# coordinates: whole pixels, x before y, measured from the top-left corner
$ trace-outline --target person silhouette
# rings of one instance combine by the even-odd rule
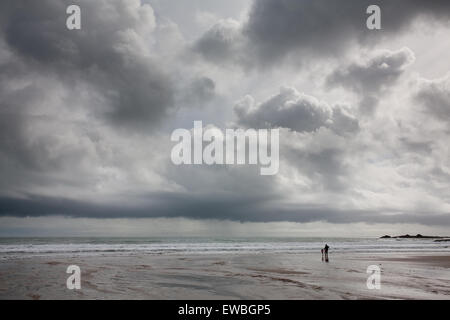
[[[325,256],[325,261],[328,262],[328,254],[329,246],[326,244],[323,250],[323,252]]]

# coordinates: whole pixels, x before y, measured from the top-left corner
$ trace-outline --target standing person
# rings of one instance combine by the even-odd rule
[[[324,250],[325,256],[325,261],[328,262],[328,254],[329,246],[326,244],[323,250]]]

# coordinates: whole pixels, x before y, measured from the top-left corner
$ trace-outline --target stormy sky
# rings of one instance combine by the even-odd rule
[[[450,226],[450,1],[388,0],[309,1],[305,0],[74,0],[0,1],[0,236],[70,235],[109,236],[119,235],[138,236],[184,235],[193,236],[376,236],[388,233],[422,233],[449,234]],[[261,176],[257,165],[174,165],[171,160],[171,132],[178,128],[192,129],[195,120],[201,120],[205,127],[229,128],[280,129],[280,165],[278,175]],[[81,30],[66,29],[66,8],[72,3],[81,6]],[[381,7],[381,30],[368,30],[366,8],[374,3]]]

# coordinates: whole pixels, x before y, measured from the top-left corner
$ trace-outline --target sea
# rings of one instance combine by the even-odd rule
[[[196,254],[256,253],[272,252],[301,254],[318,252],[328,243],[331,252],[375,253],[415,252],[450,252],[450,242],[437,242],[432,239],[398,239],[354,238],[263,238],[194,238],[190,237],[186,238],[143,237],[137,238],[115,237],[111,238],[103,237],[94,238],[90,237],[68,237],[36,238],[26,237],[28,238],[0,238],[0,260],[12,258],[34,256],[75,255],[99,255],[111,253],[169,254],[173,253]]]

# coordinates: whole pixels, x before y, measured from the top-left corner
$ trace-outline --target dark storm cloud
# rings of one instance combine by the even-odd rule
[[[267,197],[241,197],[237,196],[227,197],[207,197],[173,193],[146,194],[145,198],[149,201],[147,205],[135,206],[126,206],[102,204],[102,205],[59,198],[29,196],[25,199],[9,198],[0,197],[0,216],[7,216],[30,217],[60,215],[71,217],[110,218],[122,218],[126,211],[126,217],[132,218],[179,217],[198,219],[209,219],[228,220],[246,222],[271,222],[275,221],[306,222],[322,221],[334,223],[353,223],[357,222],[380,223],[422,223],[426,225],[450,225],[450,218],[448,214],[436,214],[431,212],[409,213],[398,211],[386,210],[390,214],[383,215],[381,211],[359,210],[344,210],[326,207],[297,205],[293,206],[274,206]]]
[[[188,109],[178,114],[183,125],[197,115],[205,124],[230,123],[229,102],[242,95],[242,90],[263,93],[267,80],[248,83],[252,78],[215,68],[200,61],[190,62],[169,51],[186,45],[179,38],[167,39],[168,50],[153,35],[156,23],[152,9],[136,0],[82,0],[74,2],[82,6],[82,30],[70,31],[65,28],[66,6],[72,2],[51,0],[29,1],[0,1],[0,198],[0,216],[65,216],[102,218],[179,217],[244,221],[325,221],[338,223],[371,222],[403,223],[408,222],[450,226],[448,215],[417,211],[413,205],[408,212],[386,209],[362,210],[337,208],[350,205],[378,209],[380,204],[398,205],[382,187],[392,183],[392,194],[396,191],[397,167],[416,161],[399,159],[408,152],[390,153],[389,149],[376,148],[370,126],[357,119],[350,107],[333,102],[327,103],[288,88],[258,104],[250,96],[235,106],[236,125],[255,128],[282,128],[281,146],[279,175],[268,178],[260,177],[257,166],[179,166],[175,168],[170,161],[170,138],[157,131],[148,131],[169,117],[180,103],[189,107],[218,101],[217,96],[223,93],[225,102],[210,111],[211,121],[206,121],[204,109],[195,113]],[[447,1],[339,1],[255,0],[248,21],[221,20],[192,45],[208,60],[221,65],[226,62],[259,68],[265,65],[274,65],[287,56],[298,59],[338,55],[354,45],[364,45],[403,30],[421,15],[441,22],[447,19],[450,5]],[[397,52],[385,52],[365,62],[344,65],[328,78],[329,86],[341,86],[361,95],[361,104],[375,105],[386,87],[395,83],[411,59],[410,51],[403,49]],[[447,119],[448,93],[442,83],[425,83],[418,98],[436,118]],[[430,162],[430,150],[436,152],[439,147],[427,148],[429,138],[417,139],[405,133],[402,144]],[[367,4],[381,4],[383,31],[368,31],[365,26]],[[436,212],[447,212],[446,180],[432,198],[419,208],[436,206]],[[428,196],[433,193],[433,183],[406,168],[410,180],[419,179],[417,194]],[[377,176],[377,158],[363,151],[368,150],[378,154],[392,179]],[[444,167],[435,169],[433,179],[441,179],[448,170]],[[407,207],[404,194],[399,191],[398,207]],[[386,136],[394,133],[387,125]],[[174,24],[170,30],[176,33],[178,27]],[[163,39],[169,32],[158,35]]]
[[[182,91],[182,95],[179,103],[182,105],[201,106],[214,98],[216,94],[215,89],[216,86],[214,81],[210,78],[206,77],[197,77],[191,80],[190,80],[186,87]]]
[[[173,104],[173,86],[170,79],[149,55],[145,46],[153,30],[155,22],[152,8],[135,1],[76,1],[82,7],[82,29],[69,31],[66,27],[66,7],[74,1],[5,1],[0,5],[2,13],[1,17],[2,33],[5,42],[19,59],[23,59],[28,68],[36,69],[40,72],[54,74],[62,80],[67,82],[67,86],[73,86],[80,81],[87,81],[97,93],[102,93],[105,107],[100,110],[91,110],[95,113],[100,114],[113,123],[131,128],[150,127],[159,121]]]
[[[230,28],[220,22],[199,39],[196,50],[213,62],[234,60],[230,55],[238,55],[248,57],[244,60],[247,65],[257,62],[261,65],[265,66],[279,63],[282,58],[289,56],[297,62],[309,57],[331,57],[339,56],[353,45],[357,44],[369,46],[389,36],[406,30],[416,18],[424,17],[434,21],[448,21],[450,17],[450,2],[444,0],[438,1],[404,0],[393,1],[385,0],[356,0],[334,1],[323,0],[307,1],[285,0],[260,0],[254,2],[249,14],[249,18],[240,28],[240,32],[236,31],[236,27]],[[381,7],[382,13],[382,30],[373,31],[366,28],[366,10],[369,5],[377,5]],[[242,48],[244,42],[244,52],[239,52]]]
[[[235,106],[235,112],[238,117],[238,124],[252,128],[275,128],[279,127],[286,128],[299,132],[312,132],[322,127],[330,128],[338,133],[356,132],[359,128],[357,119],[353,117],[341,106],[331,107],[327,104],[307,95],[299,93],[296,89],[285,87],[280,89],[280,93],[270,98],[266,101],[255,107],[252,97],[247,97]]]
[[[284,155],[291,165],[297,169],[297,171],[311,179],[318,188],[319,190],[339,193],[343,193],[352,187],[347,181],[352,172],[346,163],[347,151],[335,146],[325,146],[317,150],[306,150],[286,149]]]
[[[45,172],[54,171],[63,163],[69,165],[79,160],[83,153],[77,154],[73,153],[62,156],[56,151],[55,144],[58,140],[57,136],[44,136],[35,130],[40,126],[51,128],[54,115],[41,114],[41,106],[46,104],[48,95],[52,92],[45,81],[36,81],[34,73],[22,73],[23,69],[26,69],[26,65],[16,61],[12,61],[6,65],[0,65],[0,174],[2,178],[0,182],[0,193],[8,192],[18,185],[24,186],[44,182],[37,177]]]
[[[400,137],[399,139],[400,143],[404,145],[407,152],[412,152],[424,155],[431,154],[433,150],[432,149],[433,141],[415,141],[411,139],[413,138],[404,137]]]

